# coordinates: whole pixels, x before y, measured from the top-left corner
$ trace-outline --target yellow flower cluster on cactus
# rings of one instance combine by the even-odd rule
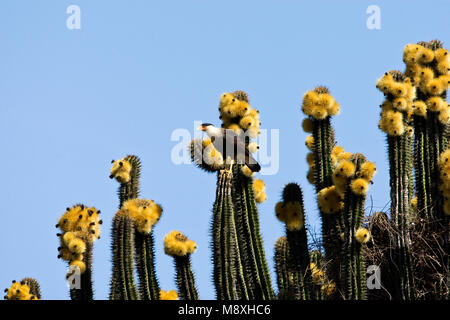
[[[130,181],[131,177],[131,171],[132,167],[131,163],[123,158],[124,159],[117,160],[113,160],[112,162],[111,173],[110,178],[114,178],[120,183],[126,183]]]
[[[13,282],[9,289],[5,289],[6,295],[5,294],[5,299],[10,300],[39,300],[39,298],[31,293],[29,285],[28,285],[24,282],[19,282],[13,281]]]
[[[323,120],[329,116],[333,116],[338,114],[340,110],[340,106],[330,94],[326,87],[320,86],[313,90],[306,92],[303,97],[302,110],[304,114],[311,117],[316,120]],[[309,122],[304,120],[302,125],[305,131],[312,132],[312,124]]]
[[[167,234],[164,239],[164,249],[166,254],[172,256],[185,256],[194,253],[198,247],[194,241],[190,240],[184,235],[180,232],[175,230]]]
[[[445,100],[445,93],[448,89],[450,85],[450,59],[448,50],[444,49],[439,41],[432,41],[428,43],[414,44],[409,44],[405,46],[403,54],[403,60],[406,65],[406,69],[405,74],[413,80],[420,93],[420,99],[415,101],[413,105],[414,114],[426,118],[428,112],[434,112],[438,113],[438,119],[442,124],[446,124],[450,122],[450,112],[448,103]]]
[[[124,202],[121,208],[133,221],[137,231],[141,233],[148,234],[151,232],[153,227],[159,220],[163,211],[160,205],[156,204],[153,200],[143,199],[131,199]]]
[[[160,300],[178,300],[178,293],[174,290],[165,291],[161,289],[160,292]]]
[[[336,284],[333,282],[329,282],[331,283],[327,283],[321,286],[321,291],[323,295],[323,296],[328,297],[332,296],[336,291]]]
[[[334,170],[332,177],[336,192],[343,198],[348,185],[350,186],[350,190],[357,195],[364,196],[368,193],[369,186],[376,172],[376,166],[373,162],[367,161],[364,162],[357,168],[351,159],[351,155],[344,152],[342,152],[343,157],[337,157],[337,164]]]
[[[398,136],[402,135],[406,132],[410,134],[412,132],[409,125],[413,112],[417,109],[413,102],[416,96],[416,88],[412,83],[410,78],[405,77],[403,74],[397,71],[391,71],[385,73],[377,82],[377,88],[385,94],[386,100],[382,103],[379,124],[379,128],[390,136]]]
[[[320,211],[327,214],[331,214],[339,212],[344,206],[343,199],[342,195],[337,192],[334,185],[323,189],[319,191],[318,196],[318,206]]]
[[[67,208],[65,213],[59,218],[57,226],[61,229],[62,233],[58,234],[60,241],[59,253],[58,257],[69,262],[72,267],[78,267],[81,273],[84,273],[86,266],[83,260],[87,242],[92,243],[100,237],[100,226],[102,222],[99,217],[100,210],[93,207],[87,207],[81,204],[78,204],[70,208]]]
[[[253,182],[253,187],[255,196],[255,200],[257,203],[261,203],[267,200],[267,196],[265,190],[266,186],[263,180],[259,179],[255,179]]]
[[[304,226],[304,219],[302,204],[299,202],[289,202],[285,203],[282,201],[276,204],[275,208],[275,212],[277,217],[281,222],[285,223],[286,227],[289,231],[296,231],[301,230]]]
[[[310,262],[310,267],[313,283],[317,285],[322,285],[326,278],[326,276],[323,270],[321,270],[313,261],[311,264]]]
[[[220,98],[219,110],[223,128],[234,130],[239,135],[244,133],[251,138],[256,138],[259,134],[260,122],[258,110],[254,109],[250,106],[247,94],[243,91],[236,91],[232,93],[223,93]]]
[[[438,161],[440,176],[440,190],[444,197],[443,210],[446,215],[450,215],[450,149],[448,149],[442,153],[439,158],[439,163]]]
[[[371,235],[369,230],[363,227],[361,227],[357,229],[355,233],[355,238],[358,242],[362,244],[367,243],[370,239]]]

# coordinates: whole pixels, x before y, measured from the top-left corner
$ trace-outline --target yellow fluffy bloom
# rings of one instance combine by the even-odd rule
[[[325,274],[322,270],[315,268],[317,269],[312,270],[312,279],[314,284],[319,285],[323,283],[325,279]]]
[[[358,176],[368,181],[371,181],[373,178],[376,172],[376,166],[373,162],[367,161],[362,164],[358,172]]]
[[[30,293],[30,287],[26,284],[23,282],[16,282],[14,281],[12,285],[11,285],[9,289],[5,290],[7,293],[5,297],[8,300],[38,300],[38,297],[37,297]]]
[[[360,178],[353,180],[350,185],[350,187],[353,193],[357,195],[365,196],[366,195],[369,188],[369,183],[367,180]]]
[[[236,100],[235,103],[236,106],[235,107],[237,116],[239,117],[243,117],[247,116],[250,112],[250,107],[247,101]]]
[[[308,149],[312,151],[314,147],[314,139],[313,135],[309,135],[307,138],[306,137],[305,144]]]
[[[267,196],[265,192],[265,188],[266,188],[265,184],[262,180],[258,179],[255,179],[253,183],[253,187],[255,196],[255,201],[258,203],[260,203],[264,202],[267,198]]]
[[[354,175],[355,173],[356,168],[354,164],[354,163],[349,160],[343,160],[339,162],[337,167],[335,170],[335,172],[342,176],[346,178],[348,178]]]
[[[390,92],[390,87],[391,89],[395,82],[392,76],[392,74],[386,72],[382,77],[377,80],[376,87],[381,91],[387,94],[388,93]]]
[[[450,111],[448,105],[441,110],[439,112],[438,120],[443,124],[448,124],[450,121]]]
[[[418,209],[418,200],[417,196],[411,199],[411,207],[413,211],[417,211]]]
[[[158,222],[161,216],[162,212],[162,208],[152,200],[144,199],[132,199],[124,202],[121,209],[125,211],[130,217],[134,221],[137,231],[142,233],[149,234],[152,230],[153,226]]]
[[[450,61],[448,60],[443,60],[439,62],[438,62],[436,66],[437,71],[442,75],[446,75],[449,74],[450,68]]]
[[[322,294],[326,297],[329,297],[333,295],[336,291],[336,284],[334,282],[330,282],[330,283],[322,285],[321,290]]]
[[[276,217],[282,222],[286,222],[286,211],[285,206],[283,202],[278,202],[275,207],[275,209]]]
[[[174,230],[167,234],[164,239],[164,249],[166,254],[172,256],[183,256],[194,253],[197,248],[197,246],[195,242],[189,239],[179,231]]]
[[[356,231],[355,236],[356,240],[360,243],[367,243],[370,239],[370,232],[368,229],[361,227]]]
[[[436,112],[438,112],[442,110],[447,107],[447,102],[442,99],[441,97],[437,96],[431,96],[426,102],[427,107],[429,111]]]
[[[444,83],[438,78],[437,78],[430,81],[426,84],[425,89],[428,94],[435,95],[441,95],[446,89],[446,87]]]
[[[312,111],[311,116],[317,120],[321,120],[325,119],[328,115],[328,113],[327,108],[323,106],[318,105],[314,107]]]
[[[338,157],[339,155],[345,151],[343,147],[339,146],[334,146],[332,150],[331,155]]]
[[[420,116],[426,118],[427,114],[427,107],[426,103],[420,100],[416,101],[415,101],[413,105],[413,113],[418,116]]]
[[[443,48],[440,48],[435,51],[435,58],[437,62],[442,62],[440,61],[448,60],[449,58],[448,50]]]
[[[246,130],[254,125],[254,123],[255,123],[253,118],[249,116],[245,116],[240,120],[239,125],[241,128]]]
[[[68,246],[69,251],[73,253],[80,254],[84,253],[86,249],[86,244],[82,239],[78,238],[73,238],[73,239],[69,241]]]
[[[440,154],[440,156],[438,162],[440,168],[449,167],[450,167],[450,149],[448,149],[446,150]]]
[[[302,122],[302,127],[304,131],[304,132],[308,133],[312,133],[313,129],[313,121],[309,118],[305,118]]]
[[[405,46],[403,52],[403,61],[407,64],[412,64],[417,62],[416,59],[417,52],[422,48],[424,47],[416,44],[409,44]]]
[[[160,290],[160,300],[178,300],[178,295],[176,291],[175,290],[165,291],[164,290]]]
[[[333,116],[338,115],[340,111],[340,106],[338,102],[334,101],[334,102],[331,107],[327,109],[328,113],[328,115]]]
[[[126,183],[130,181],[131,175],[130,175],[132,167],[131,163],[124,158],[120,160],[114,161],[113,162],[111,169],[111,173],[110,178],[114,178],[120,183]]]
[[[219,107],[220,105],[221,110],[223,110],[223,108],[229,105],[236,100],[233,94],[231,93],[225,92],[227,93],[223,93],[220,98],[220,102]]]
[[[298,202],[289,202],[284,205],[285,214],[285,218],[286,228],[291,231],[301,230],[304,226],[304,222],[303,211],[301,204]]]
[[[330,94],[326,93],[321,93],[323,94],[319,94],[316,104],[323,107],[327,110],[330,109],[333,105],[335,101],[333,97]]]
[[[79,268],[80,273],[83,274],[86,270],[86,265],[83,261],[79,260],[75,260],[70,262],[70,267],[75,268]]]
[[[318,203],[320,211],[329,214],[337,213],[339,211],[343,208],[343,204],[342,199],[340,195],[336,190],[336,186],[333,185],[327,188],[320,190],[318,194]]]
[[[423,47],[416,53],[416,61],[421,64],[427,64],[434,60],[435,55],[433,50]]]

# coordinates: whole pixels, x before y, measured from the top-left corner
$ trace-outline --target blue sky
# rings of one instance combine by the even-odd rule
[[[158,276],[163,290],[175,289],[173,260],[164,254],[162,241],[165,234],[174,229],[178,229],[197,242],[199,250],[192,257],[201,299],[215,298],[211,278],[210,225],[216,178],[190,165],[174,165],[169,157],[175,144],[170,138],[174,128],[192,129],[194,119],[219,124],[217,108],[220,93],[240,89],[248,92],[252,106],[260,109],[263,128],[280,130],[280,168],[278,174],[260,177],[267,183],[268,200],[259,206],[262,231],[268,260],[273,273],[273,244],[283,233],[283,226],[275,218],[273,210],[284,184],[295,180],[303,187],[308,221],[312,228],[320,229],[313,187],[306,182],[305,135],[302,131],[300,104],[303,93],[321,84],[328,86],[341,107],[341,114],[333,120],[338,141],[347,151],[363,153],[379,167],[367,204],[367,211],[381,210],[389,201],[388,172],[384,133],[378,131],[379,105],[384,97],[375,88],[375,80],[390,68],[403,70],[402,49],[408,43],[438,38],[449,45],[449,1],[383,1],[142,1],[70,0],[37,1],[1,0],[0,5],[0,125],[1,167],[0,285],[7,288],[11,280],[29,276],[38,278],[45,299],[68,299],[68,291],[64,279],[67,264],[56,258],[58,244],[54,225],[66,207],[81,202],[101,209],[104,222],[101,239],[95,244],[94,273],[96,299],[107,299],[111,269],[110,236],[111,220],[118,207],[116,192],[118,184],[108,178],[111,160],[130,154],[137,154],[142,160],[141,196],[155,200],[164,207],[163,216],[155,229]],[[68,30],[66,8],[73,3],[81,8],[81,30]],[[381,8],[381,30],[368,30],[366,8],[374,3]]]

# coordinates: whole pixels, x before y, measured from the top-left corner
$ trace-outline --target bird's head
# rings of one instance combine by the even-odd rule
[[[212,124],[208,123],[202,123],[197,129],[201,131],[205,131],[206,132],[209,126],[209,128],[214,128],[214,126]]]

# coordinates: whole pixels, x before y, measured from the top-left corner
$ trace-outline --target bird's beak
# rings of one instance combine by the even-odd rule
[[[206,126],[201,125],[196,129],[200,131],[205,131],[206,130]]]

